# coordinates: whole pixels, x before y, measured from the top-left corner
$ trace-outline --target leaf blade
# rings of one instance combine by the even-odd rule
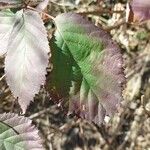
[[[8,42],[9,38],[14,22],[15,15],[9,10],[2,10],[4,11],[0,11],[0,56],[4,55],[7,51]]]
[[[17,114],[11,113],[3,113],[5,114],[0,114],[0,148],[3,149],[9,150],[10,149],[21,149],[26,150],[31,149],[31,150],[35,148],[39,150],[40,150],[44,149],[41,143],[41,140],[38,134],[38,130],[31,124],[32,122],[31,120],[27,118],[22,116],[18,116]]]
[[[24,113],[25,112],[28,105],[29,105],[30,101],[33,101],[33,98],[35,94],[39,91],[40,87],[40,85],[44,85],[45,82],[46,68],[48,64],[48,59],[49,47],[47,37],[47,33],[42,21],[38,13],[31,11],[27,11],[23,14],[21,10],[17,16],[16,20],[9,42],[8,52],[5,61],[5,66],[6,80],[11,90],[16,98],[18,97],[18,101]],[[12,67],[13,62],[14,66]]]
[[[57,29],[55,35],[57,48],[61,49],[63,54],[68,55],[72,61],[71,67],[76,69],[76,73],[72,70],[74,75],[71,82],[73,87],[70,87],[71,94],[70,107],[70,111],[76,111],[81,117],[86,118],[91,121],[97,122],[101,123],[106,113],[108,115],[112,115],[116,110],[118,105],[122,99],[122,85],[124,81],[124,76],[122,66],[122,56],[119,48],[116,43],[112,41],[110,36],[103,30],[98,28],[88,21],[84,19],[80,16],[76,14],[72,13],[66,13],[56,17],[55,21]]]
[[[127,3],[126,17],[127,21],[132,22],[142,22],[150,19],[150,1],[148,0],[142,0],[144,1],[138,0],[132,0],[128,5]]]

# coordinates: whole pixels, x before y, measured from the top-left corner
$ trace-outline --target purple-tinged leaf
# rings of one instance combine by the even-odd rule
[[[14,25],[13,30],[9,39],[8,53],[7,54],[5,61],[5,66],[6,80],[11,90],[15,97],[16,98],[18,98],[19,103],[23,111],[24,113],[29,104],[31,100],[32,102],[35,95],[39,90],[41,85],[44,85],[45,82],[46,68],[48,64],[48,59],[49,47],[46,30],[40,17],[39,14],[33,11],[25,11],[24,14],[22,10],[16,14],[16,21]]]
[[[11,113],[3,113],[5,114],[0,114],[0,149],[3,150],[3,149],[8,150],[44,150],[41,140],[38,134],[38,130],[31,124],[32,122],[31,120],[27,118],[22,116],[18,116],[17,114]]]
[[[133,0],[128,4],[127,5],[126,17],[127,21],[132,22],[141,22],[147,20],[149,20],[150,18],[150,0]]]
[[[103,29],[97,27],[93,24],[79,15],[72,13],[65,13],[56,17],[55,22],[57,29],[55,35],[55,39],[51,42],[53,43],[52,50],[53,54],[52,57],[53,69],[51,77],[54,82],[51,82],[52,86],[52,90],[56,89],[57,94],[66,97],[68,92],[70,98],[69,103],[69,112],[74,112],[80,116],[94,122],[99,124],[103,122],[105,115],[112,115],[116,110],[122,99],[122,92],[123,88],[122,86],[125,80],[122,65],[122,55],[118,46],[111,38]],[[63,95],[62,91],[65,91],[65,95]],[[68,90],[67,92],[64,89]]]
[[[49,0],[43,0],[43,1],[39,3],[40,4],[36,7],[38,10],[42,10],[46,9],[47,5],[48,7]]]

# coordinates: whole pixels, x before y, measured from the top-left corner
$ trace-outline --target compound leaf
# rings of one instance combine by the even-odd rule
[[[51,76],[54,81],[52,85],[54,90],[55,88],[57,92],[62,94],[61,89],[69,89],[67,92],[70,97],[69,104],[69,111],[74,112],[78,114],[82,117],[99,124],[103,121],[105,115],[112,115],[116,111],[117,107],[122,99],[122,85],[125,79],[122,67],[122,55],[118,46],[105,31],[97,27],[93,24],[88,21],[81,16],[73,13],[65,13],[60,15],[55,18],[55,22],[57,29],[55,33],[55,38],[52,39],[52,43],[54,43],[52,47],[53,51],[52,60],[54,69]],[[66,97],[67,95],[66,91],[64,97]]]
[[[9,10],[2,10],[4,11],[0,11],[0,56],[6,53],[7,52],[8,40],[14,23],[15,15]]]
[[[42,147],[41,140],[38,134],[38,130],[31,124],[32,122],[31,120],[27,118],[22,116],[18,116],[17,114],[11,113],[3,113],[5,114],[0,114],[0,149],[3,150],[3,149],[8,150],[13,150],[11,149],[18,150],[43,150],[44,148]]]
[[[13,30],[9,39],[9,43],[7,55],[5,61],[5,66],[6,80],[11,90],[16,98],[18,97],[18,101],[24,113],[25,112],[28,105],[29,105],[30,101],[32,101],[35,94],[38,93],[39,89],[41,84],[42,86],[45,82],[46,68],[48,64],[48,59],[49,47],[46,30],[40,17],[39,14],[33,11],[25,11],[24,14],[22,10],[16,14],[16,20],[14,25]]]

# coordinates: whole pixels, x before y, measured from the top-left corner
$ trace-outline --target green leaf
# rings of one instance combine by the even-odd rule
[[[27,118],[22,116],[18,116],[17,114],[11,113],[3,113],[5,114],[0,114],[0,149],[3,150],[32,150],[36,149],[38,150],[42,150],[44,149],[41,144],[41,140],[38,134],[38,130],[31,124],[32,122],[31,120]]]
[[[116,111],[117,107],[122,99],[122,85],[124,81],[124,76],[122,66],[122,56],[119,48],[117,45],[106,32],[96,26],[85,19],[81,16],[73,13],[66,13],[60,15],[56,17],[55,22],[57,29],[55,33],[55,39],[52,39],[53,47],[52,60],[54,70],[52,72],[51,78],[56,81],[51,83],[53,87],[57,92],[62,94],[66,90],[68,91],[62,96],[70,96],[69,105],[69,110],[78,113],[81,117],[86,118],[97,123],[101,123],[104,118],[105,114],[112,115]]]

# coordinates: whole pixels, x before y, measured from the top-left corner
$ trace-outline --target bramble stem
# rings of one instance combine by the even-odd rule
[[[0,10],[5,9],[15,8],[22,7],[24,5],[22,4],[6,4],[0,3]]]
[[[21,8],[19,7],[23,8],[25,7],[25,8],[38,12],[44,14],[46,16],[50,19],[54,20],[54,17],[46,13],[41,10],[39,10],[30,6],[26,6],[26,8],[25,5],[26,4],[6,4],[0,3],[0,9],[4,9],[15,8]]]
[[[28,9],[41,13],[45,15],[50,19],[54,20],[55,18],[52,16],[44,12],[30,6],[27,6]]]
[[[124,12],[125,11],[116,11],[103,9],[99,9],[99,10],[92,11],[78,12],[79,14],[86,15],[91,15],[89,14],[94,15],[100,15],[105,13],[109,14],[118,13],[120,14]]]

